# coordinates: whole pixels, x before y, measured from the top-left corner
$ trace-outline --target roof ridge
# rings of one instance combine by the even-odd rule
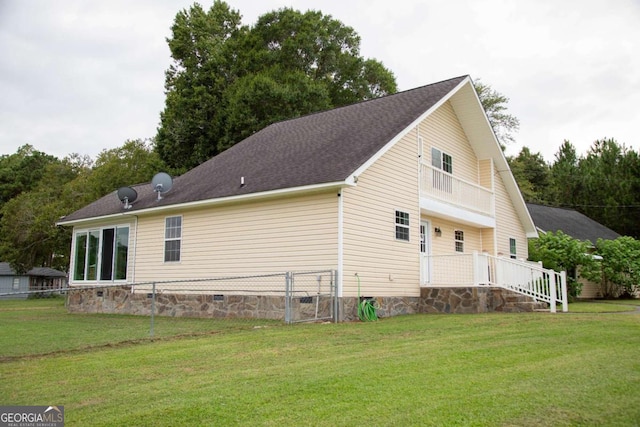
[[[326,113],[357,106],[376,101],[398,96],[423,89],[427,87],[446,83],[455,80],[470,77],[470,75],[466,74],[459,76],[443,80],[438,82],[426,84],[418,87],[412,88],[382,96],[363,100],[350,104],[335,107],[324,110],[317,111],[309,113],[296,117],[285,119],[271,123],[261,130],[263,130],[271,126],[296,120],[312,116]],[[259,131],[255,133],[261,132]]]

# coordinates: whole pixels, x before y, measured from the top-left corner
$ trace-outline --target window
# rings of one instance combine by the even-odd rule
[[[409,241],[410,239],[409,217],[409,213],[400,211],[395,211],[395,236],[397,240]]]
[[[165,236],[164,259],[165,262],[176,262],[180,261],[181,244],[182,216],[176,216],[174,217],[167,217],[165,220]]]
[[[451,193],[453,192],[453,183],[451,174],[453,173],[452,158],[449,154],[444,153],[437,149],[432,147],[432,165],[434,169],[432,171],[432,182],[433,188],[444,192]]]
[[[458,252],[464,252],[464,232],[460,230],[455,230],[454,234],[455,244],[455,251]]]
[[[453,172],[452,160],[452,156],[437,149],[432,147],[432,166],[445,172],[452,174]]]
[[[20,279],[16,277],[17,278],[13,278],[13,282],[12,286],[13,290],[19,290],[20,288]]]
[[[509,239],[510,253],[510,258],[512,259],[516,259],[517,257],[516,243],[516,239],[512,238]]]
[[[129,226],[119,226],[99,229],[79,231],[75,235],[75,246],[73,279],[77,281],[94,281],[99,279],[103,281],[126,280],[128,252]]]

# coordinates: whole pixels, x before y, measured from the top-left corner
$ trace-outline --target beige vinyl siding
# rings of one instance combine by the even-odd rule
[[[136,281],[172,280],[272,273],[337,268],[338,195],[334,192],[231,204],[222,206],[188,210],[179,213],[182,217],[182,236],[180,262],[164,262],[164,226],[166,217],[179,214],[147,216],[139,218]]]
[[[100,222],[93,222],[73,227],[72,244],[70,255],[69,285],[85,285],[88,283],[102,285],[126,282],[121,280],[113,281],[78,281],[74,280],[76,244],[76,233],[89,230],[100,230],[111,227],[118,227],[129,226],[127,263],[127,276],[126,283],[132,283],[135,279],[135,265],[136,227],[136,223],[135,219],[129,217],[120,221]]]
[[[478,184],[488,189],[493,189],[493,163],[492,159],[484,159],[478,161],[478,173],[479,177],[478,180]]]
[[[438,218],[430,218],[424,217],[431,222],[431,250],[433,255],[447,255],[459,253],[455,251],[455,231],[459,230],[464,232],[464,253],[469,254],[475,251],[481,252],[484,248],[483,247],[482,229]],[[441,236],[435,236],[433,231],[437,226],[441,231]]]
[[[419,126],[419,130],[423,145],[423,156],[424,160],[428,165],[432,165],[431,150],[432,147],[436,148],[447,154],[452,155],[453,171],[453,175],[473,183],[478,183],[478,165],[476,156],[466,136],[450,103],[446,102],[439,108],[427,117]]]
[[[510,238],[516,238],[517,259],[528,259],[528,244],[525,231],[511,200],[507,193],[505,186],[500,175],[496,174],[494,183],[495,183],[496,224],[496,239],[497,253],[509,258],[510,252]]]
[[[419,227],[420,223],[418,185],[418,148],[416,131],[412,130],[363,173],[358,178],[357,186],[343,190],[344,246],[343,296],[357,296],[357,272],[361,282],[361,296],[419,296],[419,249],[420,240]],[[395,214],[396,210],[409,213],[410,226],[410,241],[400,241],[395,239]]]

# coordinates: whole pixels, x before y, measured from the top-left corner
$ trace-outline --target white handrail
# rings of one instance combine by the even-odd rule
[[[548,303],[551,312],[556,312],[556,304],[561,303],[563,312],[568,311],[568,304],[566,278],[566,273],[543,268],[541,265],[529,262],[474,252],[470,254],[432,255],[424,255],[423,265],[428,266],[427,280],[425,280],[427,286],[479,286],[483,285],[498,286],[533,298]]]

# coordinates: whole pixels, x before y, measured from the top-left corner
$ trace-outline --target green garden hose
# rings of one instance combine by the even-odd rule
[[[365,299],[361,301],[360,292],[360,278],[356,272],[356,276],[358,281],[358,318],[362,321],[378,321],[375,304],[369,299]]]

